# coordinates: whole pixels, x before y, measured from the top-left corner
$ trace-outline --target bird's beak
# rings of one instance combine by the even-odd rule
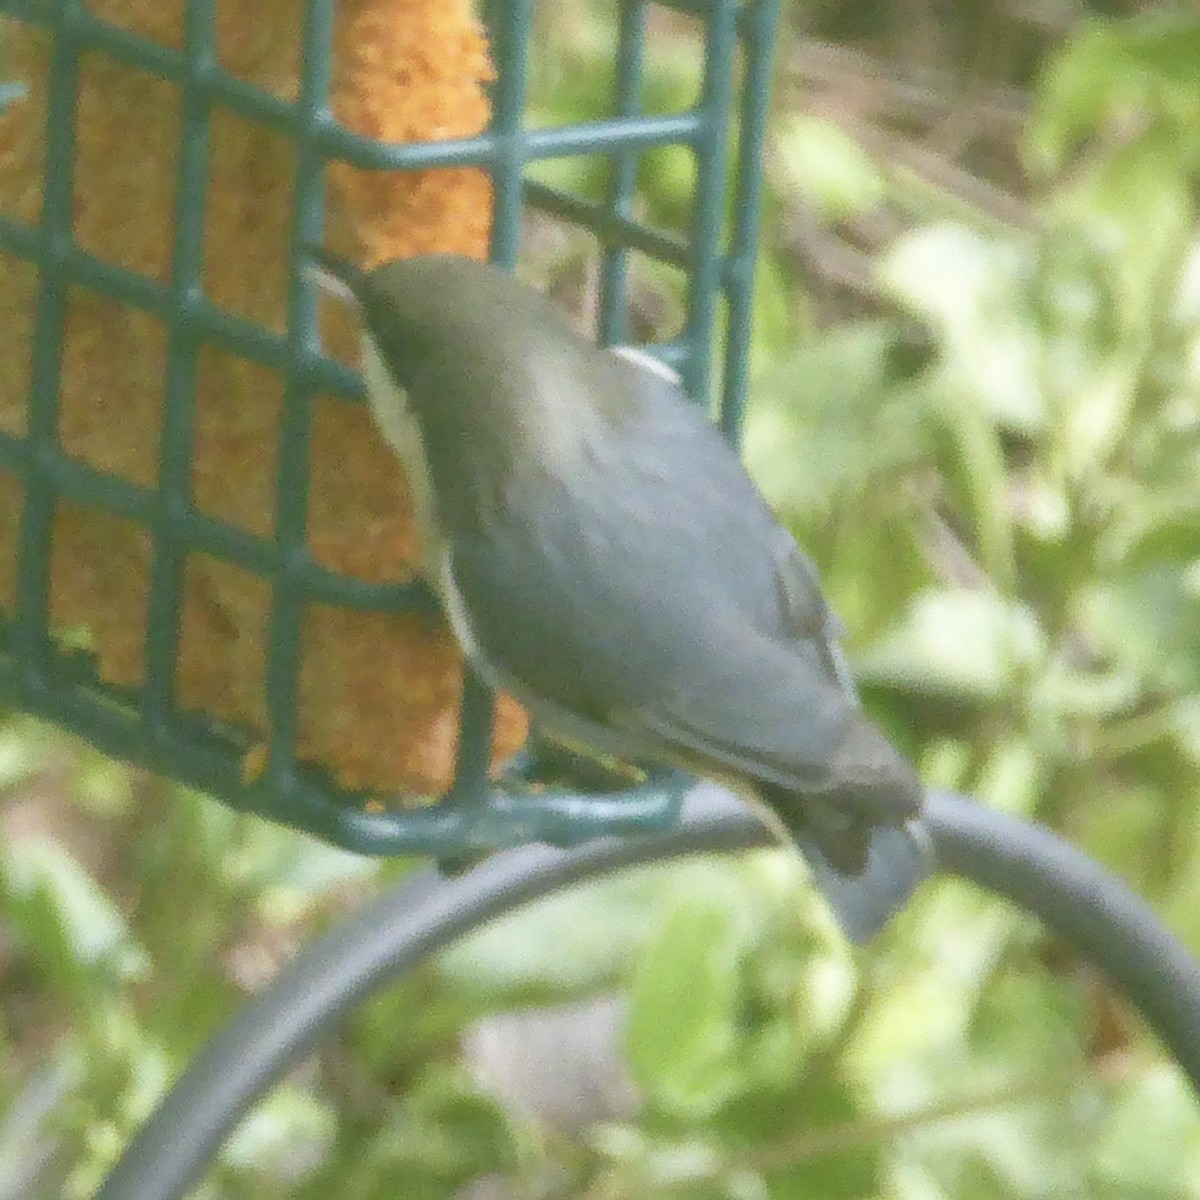
[[[360,307],[360,299],[365,283],[366,273],[354,263],[317,245],[308,245],[301,251],[305,259],[302,270],[323,290],[356,307]]]

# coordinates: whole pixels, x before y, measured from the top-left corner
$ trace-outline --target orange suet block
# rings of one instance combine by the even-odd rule
[[[463,0],[355,0],[345,6],[335,48],[334,113],[349,129],[389,142],[427,141],[473,135],[486,127],[490,111],[482,85],[494,77],[483,32]],[[487,173],[475,167],[399,173],[359,171],[344,165],[333,168],[332,176],[360,244],[362,264],[370,267],[388,259],[437,252],[454,252],[477,258],[488,256],[492,194]]]
[[[444,628],[433,619],[357,612],[312,603],[303,618],[299,756],[323,766],[345,785],[385,795],[441,793],[452,775],[462,674],[459,653]],[[361,133],[391,140],[429,140],[479,132],[489,119],[484,85],[493,77],[485,39],[466,0],[348,0],[337,8],[332,105],[340,120]],[[80,61],[72,235],[88,253],[166,283],[170,276],[180,115],[178,90],[167,81],[89,51]],[[65,452],[96,468],[150,488],[156,485],[169,332],[156,318],[84,288],[71,287],[66,300],[58,432]],[[206,297],[227,311],[282,333],[285,326],[295,148],[288,139],[216,107],[211,116],[202,283]],[[318,562],[351,576],[380,582],[409,579],[418,551],[403,475],[363,406],[321,397],[316,404],[310,460],[309,542]],[[262,366],[214,346],[201,345],[195,366],[192,492],[197,509],[263,537],[272,536],[276,463],[283,398],[281,379]],[[144,674],[143,632],[153,546],[149,532],[132,522],[81,504],[62,502],[53,524],[51,624],[58,631],[87,632],[105,679],[135,687]],[[272,583],[207,555],[192,554],[184,564],[178,702],[264,738],[269,733],[263,680]],[[491,215],[490,183],[475,168],[406,173],[363,172],[331,166],[330,240],[364,263],[435,250],[486,255]],[[0,116],[0,213],[36,225],[41,205],[49,37],[16,22],[5,32],[17,77],[28,81],[31,93]],[[288,100],[297,94],[303,0],[224,1],[217,7],[216,48],[223,68]],[[0,431],[25,433],[37,271],[21,260],[0,254]],[[89,0],[94,14],[159,43],[182,46],[182,0]],[[16,475],[0,472],[0,607],[14,603],[21,486]],[[496,758],[507,757],[525,737],[525,714],[501,697],[494,741]],[[354,361],[351,316],[327,304],[322,323],[333,353]]]

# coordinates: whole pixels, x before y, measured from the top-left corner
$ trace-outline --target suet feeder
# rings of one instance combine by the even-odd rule
[[[360,852],[459,855],[535,839],[562,844],[671,822],[680,792],[670,779],[608,783],[584,797],[573,782],[494,777],[527,737],[524,713],[471,678],[415,571],[416,549],[404,480],[363,405],[348,317],[322,308],[304,268],[304,246],[321,240],[369,265],[406,254],[453,251],[516,265],[525,213],[539,211],[591,235],[599,246],[597,337],[608,344],[630,340],[629,271],[637,255],[674,268],[685,281],[683,330],[654,348],[734,433],[744,397],[760,190],[759,164],[778,0],[619,4],[612,87],[586,123],[531,129],[525,92],[534,12],[528,0],[496,0],[479,19],[466,0],[276,0],[253,5],[205,0],[12,0],[6,7],[0,119],[0,700],[73,731],[107,752]],[[665,18],[694,29],[700,82],[693,104],[679,112],[646,111],[645,61]],[[638,201],[639,161],[664,146],[686,150],[695,180],[685,229],[657,228]],[[530,179],[533,164],[583,155],[604,164],[601,197]]]

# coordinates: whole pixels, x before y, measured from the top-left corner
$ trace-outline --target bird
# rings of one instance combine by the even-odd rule
[[[802,851],[848,937],[866,941],[901,907],[932,867],[932,850],[921,816],[924,792],[915,770],[863,712],[839,640],[841,628],[823,595],[817,570],[773,512],[733,448],[668,367],[639,348],[601,349],[574,328],[553,302],[494,264],[448,253],[389,260],[368,270],[314,246],[308,259],[318,281],[354,304],[362,317],[362,374],[376,422],[407,475],[425,574],[467,659],[487,683],[514,696],[547,733],[622,762],[669,765],[727,786],[747,801],[778,836]]]

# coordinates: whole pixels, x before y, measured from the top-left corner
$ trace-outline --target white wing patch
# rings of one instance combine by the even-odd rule
[[[641,348],[623,345],[611,348],[611,353],[624,359],[634,365],[651,373],[668,382],[678,386],[682,383],[680,375],[672,368],[651,354]]]

